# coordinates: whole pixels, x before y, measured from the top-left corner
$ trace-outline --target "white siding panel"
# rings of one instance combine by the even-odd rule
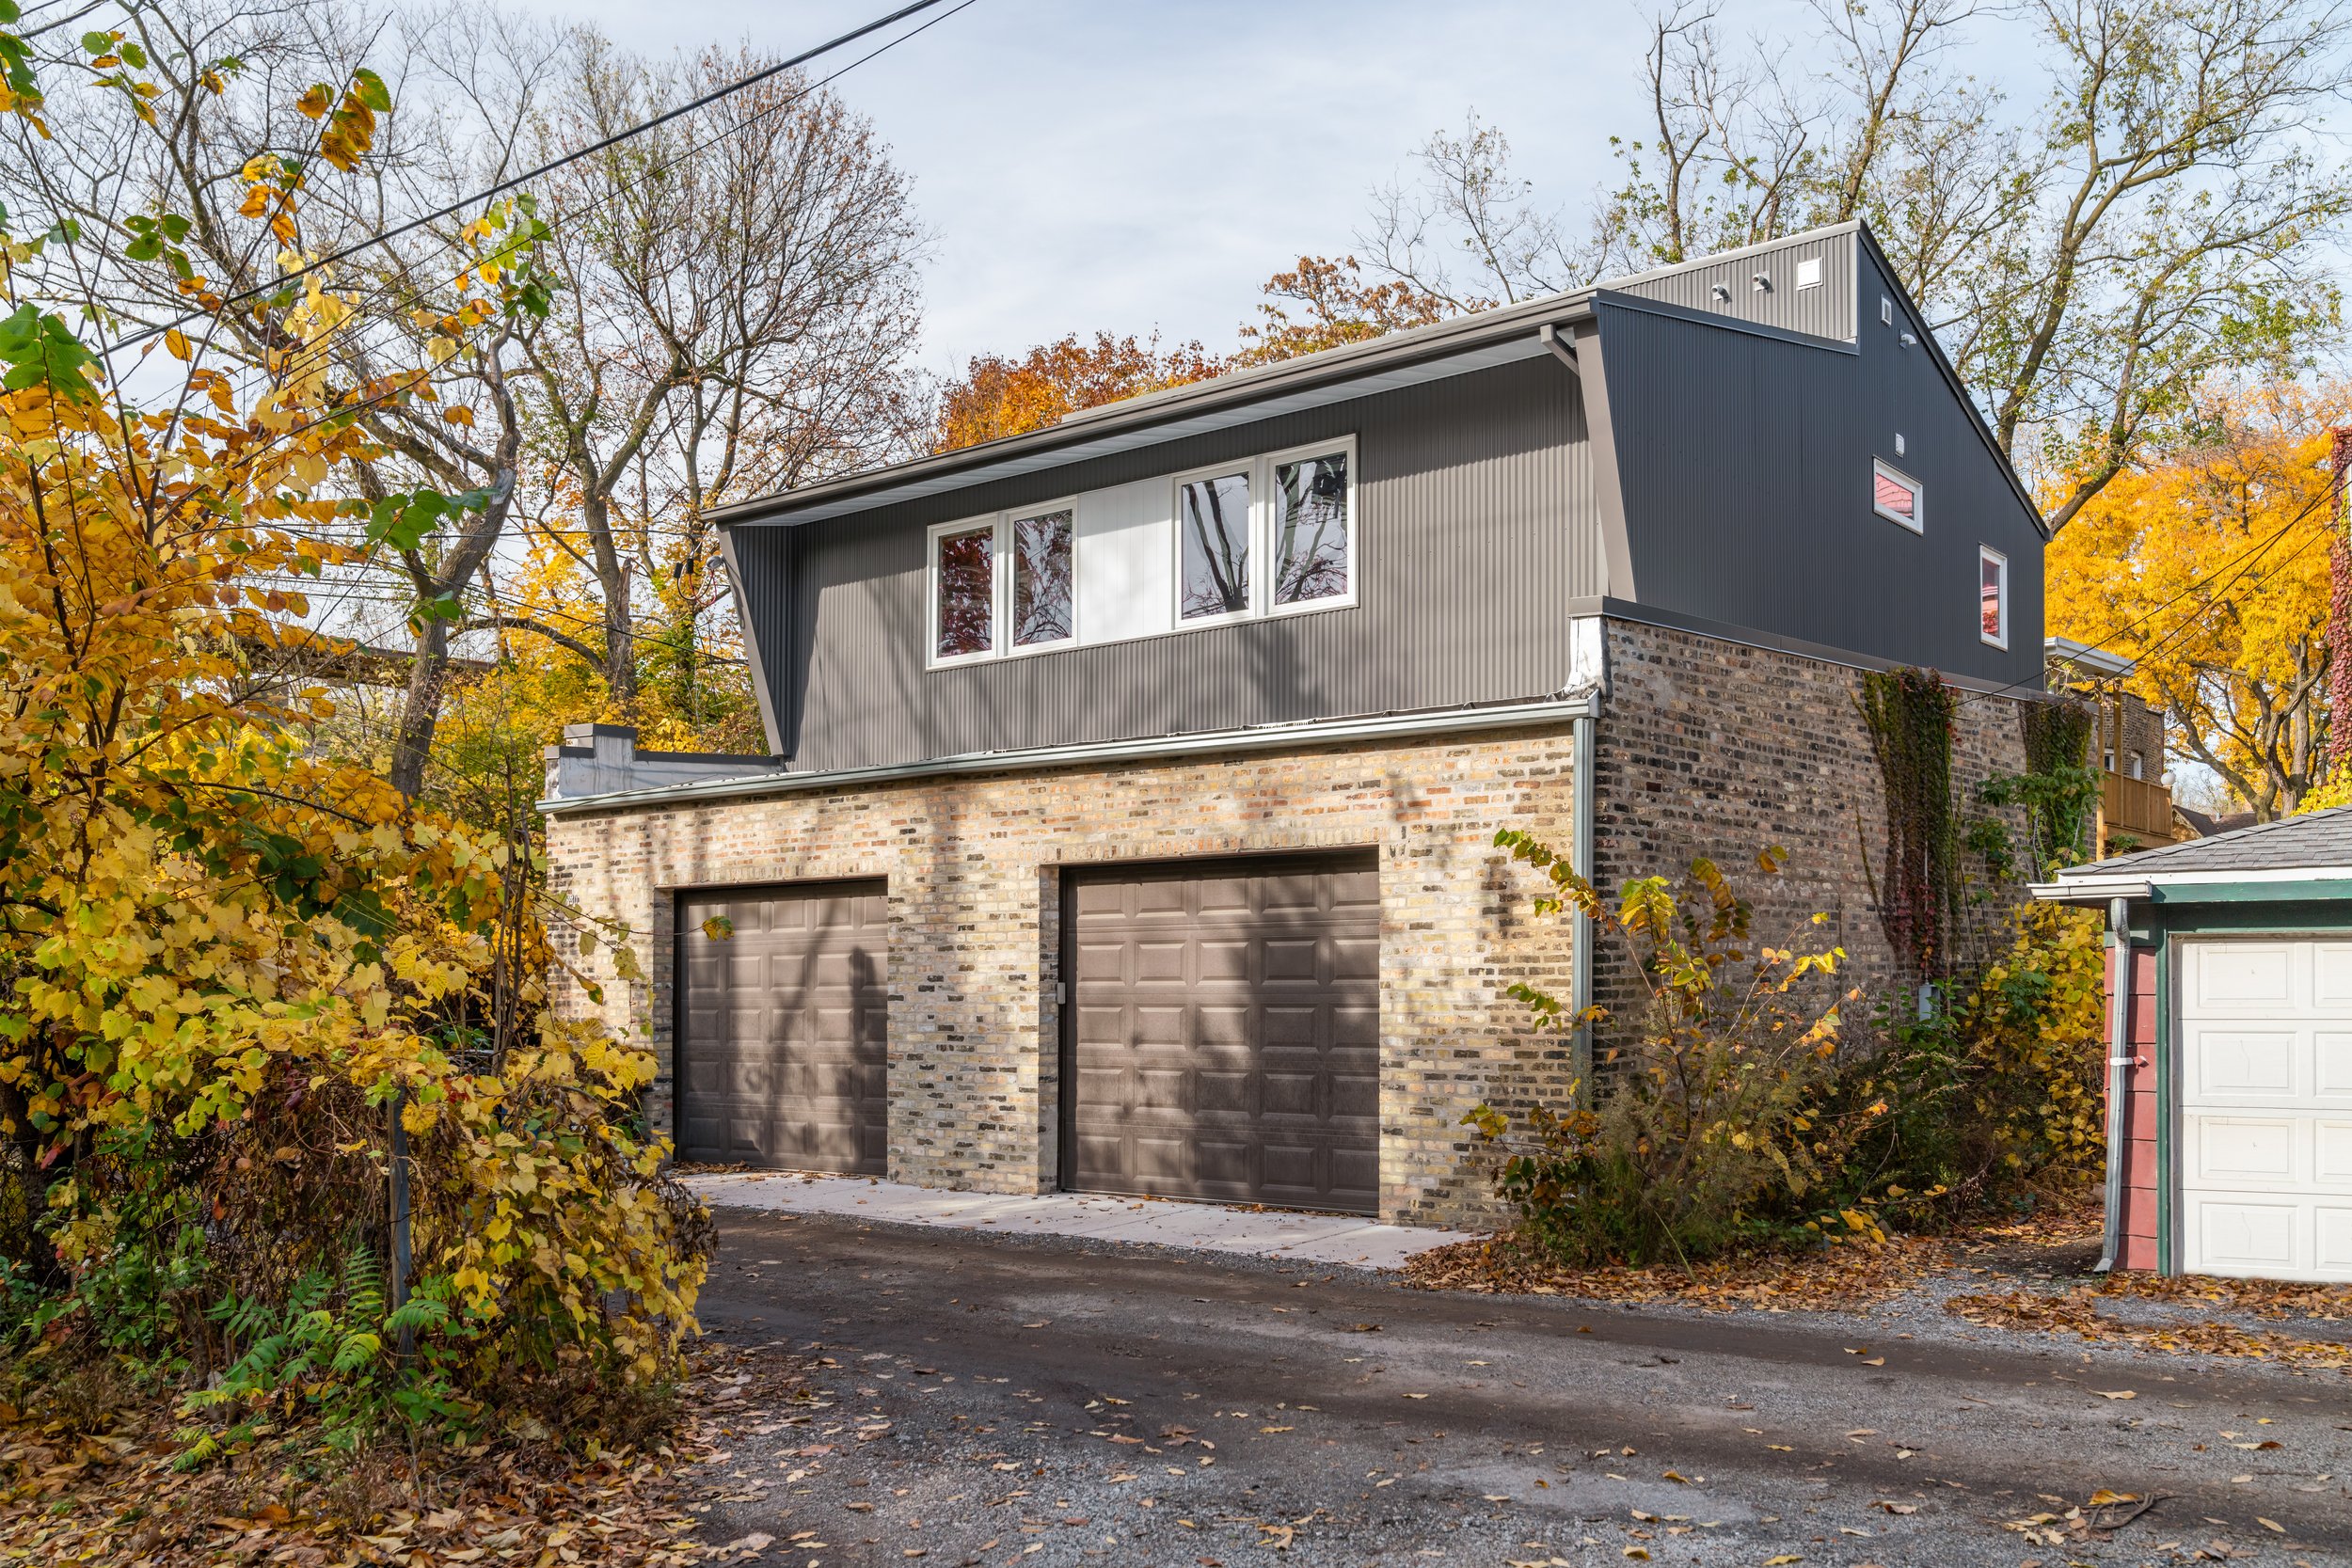
[[[1170,484],[1164,479],[1154,479],[1083,494],[1078,499],[1075,555],[1077,632],[1081,642],[1104,642],[1170,631],[1173,608],[1173,527]]]

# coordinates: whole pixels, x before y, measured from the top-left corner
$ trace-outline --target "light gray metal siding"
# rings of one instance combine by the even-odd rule
[[[1871,304],[1854,352],[1813,348],[1624,309],[1602,307],[1599,325],[1638,602],[1667,610],[1987,681],[2039,686],[2042,539],[1971,418],[1923,346],[1901,347],[1899,333],[1918,329],[1900,315],[1892,328],[1876,321],[1881,281],[1867,257],[1860,291]],[[1979,545],[1999,549],[2010,561],[2010,647],[2005,653],[1979,641],[1977,597]],[[1878,456],[1922,483],[1924,533],[1915,533],[1871,510],[1872,457]]]
[[[1669,274],[1602,285],[1609,290],[1812,336],[1852,341],[1857,326],[1857,266],[1863,266],[1857,230],[1846,228],[1797,238],[1711,260]],[[1822,261],[1820,285],[1799,289],[1798,265],[1808,258]],[[1874,289],[1867,305],[1871,319],[1875,319],[1877,293]],[[1759,273],[1771,281],[1768,290],[1755,286]],[[1724,299],[1715,296],[1718,286],[1726,292]]]
[[[1558,689],[1569,673],[1568,628],[1560,601],[1604,592],[1581,401],[1573,374],[1547,356],[803,527],[738,529],[746,595],[777,696],[785,749],[796,771],[882,765],[982,751],[1030,748],[1540,696]],[[929,525],[1352,433],[1358,437],[1359,602],[1356,606],[932,671],[925,668],[925,529]]]

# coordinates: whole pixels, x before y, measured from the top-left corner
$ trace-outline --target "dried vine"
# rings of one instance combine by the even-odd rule
[[[1942,977],[1950,960],[1948,938],[1960,903],[1959,854],[1961,843],[1952,788],[1952,766],[1957,694],[1934,672],[1905,668],[1865,674],[1857,705],[1869,735],[1882,777],[1886,824],[1886,875],[1877,894],[1882,923],[1896,956],[1913,977],[1922,983]]]

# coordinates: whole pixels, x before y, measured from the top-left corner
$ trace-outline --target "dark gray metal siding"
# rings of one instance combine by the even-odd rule
[[[776,696],[785,750],[796,770],[884,765],[981,751],[1021,749],[1531,697],[1556,691],[1569,674],[1568,629],[1560,601],[1606,591],[1576,378],[1546,356],[1139,451],[803,527],[736,529],[744,591]],[[925,531],[928,525],[1347,434],[1358,436],[1359,605],[936,671],[925,669]]]
[[[1609,290],[1812,336],[1852,341],[1857,325],[1856,268],[1862,265],[1858,231],[1851,228],[1758,247],[1739,255],[1708,261],[1662,277],[1603,284]],[[1812,288],[1797,288],[1798,262],[1810,257],[1822,261],[1822,283]],[[1771,289],[1756,290],[1754,279],[1759,272],[1771,279]],[[1877,294],[1874,290],[1867,305],[1870,319],[1875,319]],[[1717,299],[1713,291],[1719,285],[1727,291],[1728,299]]]
[[[1809,347],[1604,305],[1600,331],[1634,577],[1630,597],[1645,605],[1995,683],[2039,684],[2042,626],[2042,537],[1961,402],[1922,346],[1901,348],[1898,333],[1919,330],[1899,311],[1896,327],[1879,325],[1876,299],[1887,289],[1866,256],[1858,293],[1870,304],[1854,353]],[[1978,548],[1985,543],[2010,560],[2010,650],[1982,643],[1977,619]],[[1869,501],[1873,455],[1923,483],[1923,536],[1876,515]]]

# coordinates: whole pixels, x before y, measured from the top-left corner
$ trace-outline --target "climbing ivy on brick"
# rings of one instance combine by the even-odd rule
[[[1910,976],[1923,983],[1947,974],[1951,958],[1948,939],[1959,913],[1961,837],[1953,800],[1952,765],[1957,693],[1933,671],[1903,668],[1865,674],[1857,702],[1881,774],[1886,832],[1885,876],[1872,879],[1872,890],[1888,942]]]

